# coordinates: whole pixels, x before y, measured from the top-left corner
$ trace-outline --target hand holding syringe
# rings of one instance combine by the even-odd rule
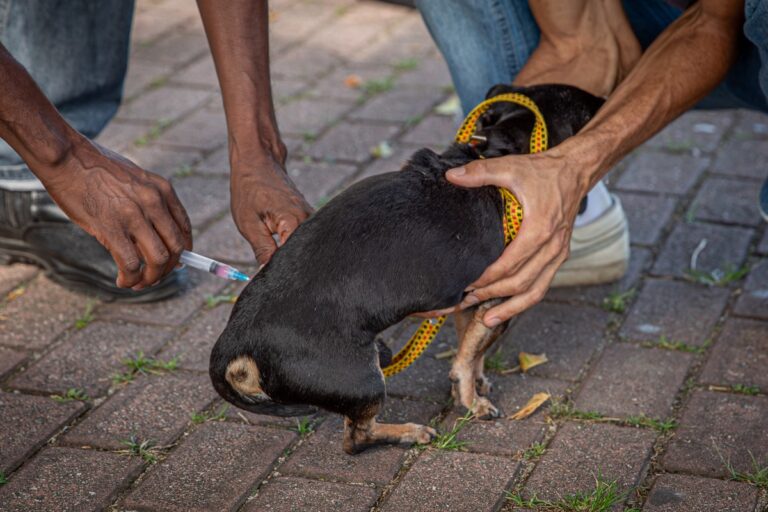
[[[208,272],[222,278],[238,281],[249,281],[249,277],[233,267],[228,265],[190,251],[182,251],[179,261],[183,264]]]

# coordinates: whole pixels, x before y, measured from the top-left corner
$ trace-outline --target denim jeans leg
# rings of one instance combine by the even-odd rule
[[[447,62],[458,95],[466,113],[484,99],[489,87],[499,83],[509,83],[514,79],[538,43],[539,31],[526,0],[416,0],[417,5],[432,36]]]
[[[41,89],[72,126],[89,138],[95,137],[115,114],[122,98],[123,84],[127,67],[134,0],[0,0],[0,40],[7,49],[27,70]],[[22,161],[8,145],[0,140],[0,168],[18,165]]]

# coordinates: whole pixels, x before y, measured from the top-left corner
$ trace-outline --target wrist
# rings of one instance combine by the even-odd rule
[[[575,183],[576,188],[582,195],[587,193],[604,175],[607,170],[605,165],[607,156],[604,150],[605,146],[587,134],[579,134],[568,139],[559,145],[543,154],[560,160],[564,163],[563,167],[568,175],[567,179]]]

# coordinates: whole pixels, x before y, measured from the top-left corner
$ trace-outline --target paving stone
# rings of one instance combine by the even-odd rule
[[[416,151],[421,148],[416,146],[402,145],[399,143],[392,144],[392,155],[386,158],[377,158],[367,165],[362,172],[355,178],[355,182],[360,181],[371,176],[389,172],[395,172],[400,171]]]
[[[333,165],[322,162],[316,162],[307,163],[297,160],[288,161],[286,168],[288,174],[310,204],[314,206],[320,206],[334,195],[345,181],[357,172],[357,167],[349,165],[335,163]]]
[[[436,339],[418,359],[407,370],[386,379],[387,394],[394,396],[402,396],[433,401],[442,403],[448,398],[450,391],[450,383],[448,376],[450,369],[450,361],[446,359],[439,360],[435,358],[437,354],[457,345],[455,329],[452,322],[444,325]],[[421,322],[417,319],[408,319],[403,322],[404,327],[390,347],[394,354],[404,345],[416,330]]]
[[[171,178],[175,175],[190,168],[201,158],[199,152],[194,151],[164,148],[152,146],[133,146],[121,154],[144,169],[160,175],[167,179]]]
[[[229,157],[227,144],[212,152],[208,155],[199,163],[195,166],[195,172],[209,174],[219,174],[229,176],[230,172]]]
[[[344,123],[336,126],[326,133],[311,148],[307,154],[315,158],[330,160],[346,160],[360,163],[372,158],[371,153],[372,149],[382,142],[391,140],[398,131],[398,127],[390,125],[356,124]]]
[[[673,281],[649,279],[638,296],[620,332],[621,337],[641,341],[656,341],[663,335],[669,340],[700,346],[707,340],[728,299],[729,292],[726,288],[708,287]]]
[[[402,136],[401,140],[406,141],[411,144],[433,148],[440,147],[450,144],[453,140],[457,129],[456,121],[450,116],[434,115],[430,115]]]
[[[731,269],[737,269],[744,263],[753,234],[752,230],[746,228],[697,223],[678,223],[669,236],[660,253],[653,267],[652,272],[657,275],[669,275],[681,277],[688,276],[691,265],[692,256],[702,242],[706,239],[706,245],[703,250],[699,250],[698,254],[696,270],[701,272],[710,273],[717,270],[724,271]]]
[[[705,181],[693,202],[692,210],[698,220],[711,221],[759,226],[763,221],[756,208],[759,184],[749,181],[735,180],[717,177],[710,177]]]
[[[676,393],[682,384],[693,358],[693,354],[659,349],[643,348],[628,344],[617,343],[608,346],[584,384],[575,402],[576,409],[586,411],[596,411],[611,417],[645,416],[660,419],[667,418]]]
[[[135,435],[141,440],[152,440],[157,446],[165,446],[173,442],[183,431],[190,422],[190,415],[204,409],[213,402],[216,396],[207,375],[172,374],[164,375],[139,376],[135,381],[121,389],[87,416],[88,417],[65,435],[63,442],[79,446],[85,445],[108,449],[125,449],[123,441]]]
[[[418,67],[413,70],[402,73],[398,80],[397,84],[436,88],[446,93],[450,88],[452,91],[452,80],[446,64],[442,57],[436,53],[432,56],[424,59],[420,62]]]
[[[335,14],[333,9],[321,2],[301,2],[297,5],[291,5],[280,8],[270,3],[271,18],[270,23],[270,45],[275,39],[284,45],[298,42],[306,38],[315,31],[328,24]]]
[[[374,82],[378,83],[390,77],[392,73],[390,69],[380,66],[369,67],[353,66],[341,66],[315,83],[307,92],[309,96],[322,99],[328,98],[353,102],[361,101],[367,96],[365,84]],[[359,84],[355,87],[351,87],[346,83],[349,78],[359,79]]]
[[[0,380],[2,379],[28,357],[26,353],[10,349],[0,347]]]
[[[768,319],[768,259],[762,259],[752,266],[752,267],[734,309],[735,313],[739,315],[750,316],[764,319]]]
[[[167,129],[156,141],[157,144],[208,151],[218,148],[227,141],[227,134],[225,118],[219,111],[199,110],[181,122]]]
[[[56,447],[52,447],[44,450],[10,479],[9,483],[0,487],[0,501],[3,511],[10,512],[47,511],[51,510],[84,512],[106,510],[120,491],[129,485],[130,481],[138,475],[141,467],[139,459],[132,459],[112,453]]]
[[[272,89],[274,100],[279,103],[283,103],[298,98],[307,87],[307,82],[299,79],[274,79],[272,82]]]
[[[390,29],[382,32],[368,45],[355,55],[355,60],[369,64],[379,64],[383,66],[391,66],[398,70],[407,70],[411,68],[410,62],[417,64],[435,50],[435,44],[420,17],[411,17],[398,23]],[[403,63],[410,64],[403,67]]]
[[[243,512],[314,512],[322,510],[335,510],[352,512],[359,511],[369,511],[377,497],[377,492],[373,488],[362,486],[356,486],[292,477],[280,477],[270,481],[259,492],[258,496],[243,508]]]
[[[612,293],[624,293],[637,288],[641,275],[649,267],[653,254],[647,249],[636,247],[630,247],[630,259],[626,273],[618,282],[601,285],[551,288],[546,295],[546,300],[573,301],[587,302],[603,308],[603,301]],[[627,303],[632,302],[630,297]]]
[[[757,252],[763,254],[768,254],[768,230],[766,230],[757,248]]]
[[[232,306],[228,304],[221,304],[211,309],[205,308],[199,312],[191,322],[190,328],[170,344],[162,353],[167,357],[179,355],[179,367],[208,372],[210,353],[212,348],[224,328],[231,313]]]
[[[716,510],[720,512],[736,512],[751,511],[756,505],[758,492],[756,488],[745,483],[729,481],[716,480],[686,475],[668,474],[662,474],[655,481],[643,509],[644,512],[697,512],[705,510]]]
[[[85,408],[81,402],[58,403],[47,397],[34,396],[11,393],[0,392],[0,417],[4,419],[0,424],[0,438],[4,439],[0,446],[0,469],[7,474],[14,469],[75,417]]]
[[[668,197],[623,192],[618,194],[627,217],[629,226],[630,242],[634,244],[653,245],[658,242],[662,233],[672,217],[677,203],[676,199]]]
[[[191,176],[172,178],[172,184],[179,198],[186,209],[193,227],[199,227],[230,210],[230,191],[228,179]]]
[[[151,9],[142,9],[140,3],[136,11],[133,24],[132,37],[132,41],[134,45],[146,45],[152,41],[156,40],[159,36],[169,32],[173,28],[184,24],[187,18],[193,16],[190,14],[182,15],[180,11],[172,6],[167,2],[153,5]],[[131,60],[137,60],[134,53]]]
[[[195,250],[214,259],[227,262],[252,264],[256,262],[253,250],[250,245],[239,232],[230,214],[226,214],[221,220],[214,223],[201,235],[195,238]]]
[[[504,417],[491,421],[474,420],[465,425],[458,435],[458,440],[467,442],[466,449],[472,452],[482,452],[495,455],[514,455],[522,452],[535,442],[541,441],[547,427],[545,419],[546,406],[522,421],[511,420],[507,418],[523,407],[535,393],[548,392],[554,399],[563,397],[568,383],[550,379],[544,379],[523,374],[509,375],[505,376],[489,373],[487,375],[493,385],[490,399],[501,411]],[[442,431],[449,431],[465,412],[463,408],[455,407],[443,423]]]
[[[310,45],[304,45],[287,51],[281,55],[271,63],[271,69],[274,76],[280,78],[305,79],[314,79],[328,73],[342,61],[324,48]]]
[[[136,49],[135,56],[138,59],[166,64],[176,67],[184,64],[192,60],[208,53],[208,45],[206,37],[202,32],[194,31],[175,31],[150,44],[142,45]]]
[[[112,120],[106,127],[96,138],[95,141],[105,147],[119,153],[134,146],[137,139],[144,137],[149,132],[152,127],[149,123],[131,123]]]
[[[738,115],[733,132],[733,138],[750,138],[765,139],[768,135],[768,115],[762,112],[754,110],[739,110]]]
[[[343,424],[341,417],[333,416],[325,421],[312,436],[303,443],[280,468],[281,473],[286,474],[360,483],[371,482],[383,485],[390,481],[400,467],[405,451],[405,446],[384,445],[370,448],[356,455],[349,455],[343,452],[342,445]]]
[[[768,392],[768,375],[765,371],[768,366],[768,322],[759,322],[750,320],[729,318],[714,347],[705,366],[700,379],[703,383],[733,385],[738,384],[750,386],[755,385]]]
[[[290,133],[298,135],[315,135],[340,118],[350,107],[349,103],[332,101],[319,101],[308,99],[300,99],[277,108],[277,118],[281,133]]]
[[[448,510],[457,512],[462,511],[494,511],[505,499],[504,490],[517,470],[519,462],[499,457],[467,453],[430,450],[419,458],[394,491],[381,509],[386,511],[399,510],[422,511]]]
[[[610,317],[607,312],[589,307],[542,303],[523,314],[519,318],[501,337],[501,354],[509,360],[515,360],[519,352],[546,353],[550,362],[530,370],[531,375],[574,381],[581,369],[590,359],[595,351],[604,344],[604,330]]]
[[[125,120],[154,122],[159,121],[169,122],[189,113],[207,103],[212,97],[211,93],[207,91],[177,87],[165,86],[146,92],[119,110],[118,118]]]
[[[211,89],[219,89],[218,80],[213,60],[211,56],[206,56],[188,65],[178,72],[173,75],[170,79],[173,83],[177,83],[197,85],[207,87]]]
[[[651,147],[663,148],[672,151],[679,152],[697,150],[709,152],[716,149],[724,134],[734,121],[732,112],[720,110],[714,111],[697,110],[688,112],[669,125],[646,144]]]
[[[622,427],[608,424],[568,422],[561,427],[529,478],[525,487],[524,495],[536,494],[540,499],[553,500],[579,492],[590,492],[595,486],[595,480],[598,475],[609,482],[615,480],[621,492],[638,484],[642,476],[641,474],[651,453],[656,433],[650,430]]]
[[[224,422],[207,422],[186,438],[180,446],[164,461],[147,474],[141,483],[123,502],[123,507],[129,509],[160,509],[170,511],[214,511],[234,509],[243,502],[249,492],[270,470],[273,463],[296,436],[292,433],[282,430]]]
[[[623,190],[653,192],[662,192],[672,194],[684,194],[689,191],[709,164],[708,158],[648,151],[641,153],[631,160],[626,170],[616,183],[616,187]]]
[[[111,375],[123,371],[122,360],[135,355],[140,351],[150,354],[158,350],[172,335],[172,331],[160,328],[126,323],[96,321],[85,328],[77,331],[64,342],[33,363],[12,381],[11,385],[16,388],[62,393],[71,388],[81,388],[92,398],[104,394],[111,385]]]
[[[191,315],[203,305],[206,297],[212,295],[218,295],[228,283],[223,279],[197,271],[190,271],[188,280],[180,294],[160,302],[148,304],[107,304],[98,311],[103,318],[127,320],[135,322],[177,326],[184,324]]]
[[[28,350],[43,348],[49,344],[68,327],[72,326],[76,319],[80,317],[88,301],[88,297],[71,292],[57,285],[44,276],[40,275],[25,287],[24,293],[7,303],[4,307],[0,316],[0,344],[20,347]]]
[[[764,180],[768,163],[768,148],[765,140],[752,140],[734,137],[722,146],[718,151],[713,167],[713,171],[722,174]]]
[[[308,417],[283,417],[264,414],[257,414],[240,409],[219,399],[212,407],[213,413],[218,413],[222,411],[227,419],[251,425],[259,425],[284,428],[298,431],[298,424],[304,419],[315,422],[323,414],[322,412]]]
[[[397,88],[376,96],[351,114],[351,118],[365,120],[386,121],[404,123],[410,121],[415,122],[440,100],[442,96],[436,95],[431,89],[409,89]]]
[[[38,267],[30,265],[18,263],[8,265],[0,265],[0,296],[5,296],[12,291],[25,282],[33,278],[38,271]]]
[[[729,463],[736,471],[747,472],[754,472],[752,456],[762,468],[768,463],[768,431],[764,427],[768,421],[768,396],[745,396],[729,393],[717,393],[706,391],[694,391],[682,414],[680,425],[663,459],[663,466],[670,471],[693,473],[705,476],[724,477],[730,475],[725,464]]]

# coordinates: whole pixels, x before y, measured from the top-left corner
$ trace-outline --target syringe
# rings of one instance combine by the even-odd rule
[[[181,255],[179,260],[182,264],[211,273],[222,278],[239,281],[249,281],[250,277],[233,267],[193,252],[184,250]]]

